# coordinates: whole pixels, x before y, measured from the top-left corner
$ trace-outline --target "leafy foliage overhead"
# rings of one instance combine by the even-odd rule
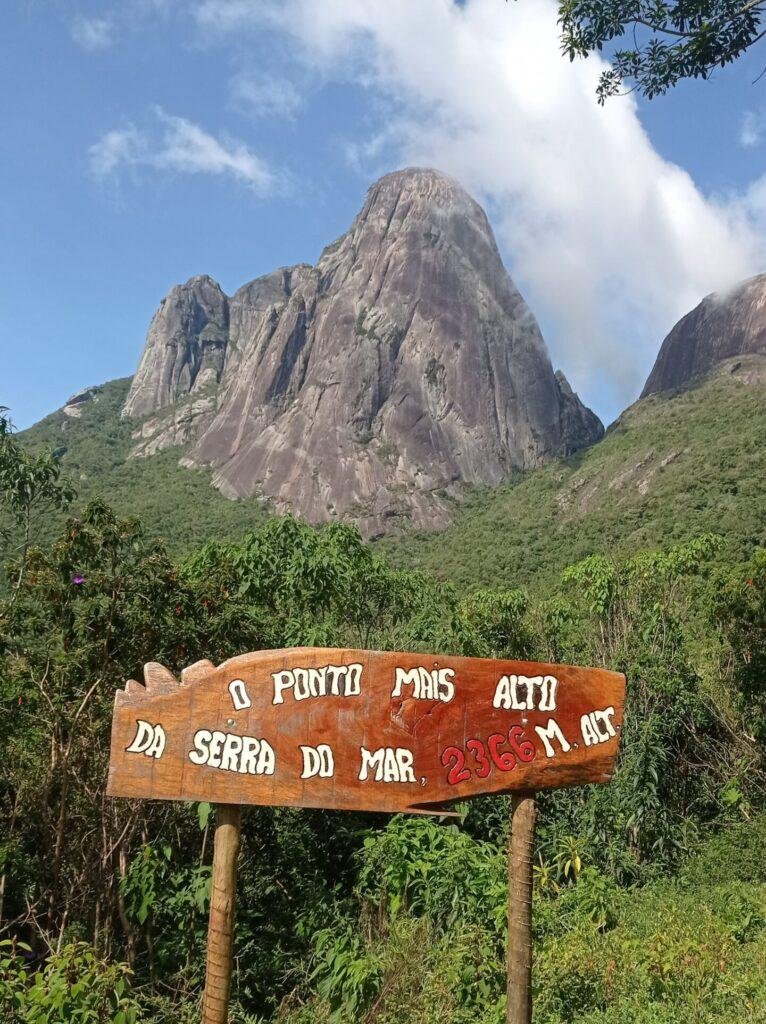
[[[762,38],[766,31],[762,26],[764,7],[762,0],[636,0],[560,0],[559,11],[563,52],[573,60],[608,48],[611,67],[602,73],[597,90],[599,102],[618,93],[627,85],[649,98],[662,94],[684,79],[709,78],[715,69],[731,63]]]

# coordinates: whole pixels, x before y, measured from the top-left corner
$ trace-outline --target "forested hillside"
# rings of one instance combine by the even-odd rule
[[[9,552],[0,611],[0,754],[6,767],[0,785],[0,1021],[183,1024],[198,1020],[211,858],[210,806],[117,801],[104,798],[113,692],[152,658],[177,671],[202,657],[216,661],[245,650],[296,644],[382,647],[591,664],[625,672],[629,683],[618,771],[611,785],[542,795],[535,871],[536,1019],[540,1024],[714,1024],[766,1017],[766,825],[765,768],[766,554],[756,549],[762,505],[760,389],[733,376],[681,396],[638,408],[584,459],[542,469],[517,489],[540,487],[536,506],[503,519],[495,508],[495,560],[524,522],[529,547],[536,511],[547,514],[534,537],[555,536],[550,555],[485,571],[492,586],[469,588],[393,562],[341,523],[315,529],[276,516],[228,541],[211,517],[207,544],[194,543],[177,487],[208,488],[205,480],[158,462],[119,464],[123,426],[98,402],[99,431],[85,413],[62,432],[55,416],[37,428],[36,441],[70,439],[61,463],[0,431],[0,474]],[[232,1022],[287,1024],[501,1024],[504,1012],[507,798],[488,798],[460,807],[457,821],[250,808],[244,817]],[[569,528],[586,532],[567,568],[572,539],[550,529],[555,496],[586,472],[577,494],[612,478],[623,445],[622,472],[646,458],[647,443],[659,461],[647,488],[618,512],[593,492]],[[444,539],[478,517],[474,509],[440,538],[439,573],[478,581]],[[639,528],[619,533],[615,523],[680,469],[682,485],[654,499]],[[138,501],[157,519],[149,532],[124,516]],[[163,515],[172,525],[177,555],[155,541]],[[116,510],[89,496],[108,480]],[[489,567],[489,524],[475,555]],[[588,507],[602,520],[601,535],[585,526]],[[546,589],[516,587],[517,578],[547,581]],[[62,472],[77,467],[75,499]],[[131,495],[130,476],[155,482]],[[513,505],[513,487],[493,500]]]
[[[417,566],[464,586],[550,584],[566,566],[594,552],[608,550],[626,554],[646,548],[677,543],[711,531],[726,537],[727,559],[745,559],[766,534],[766,401],[766,357],[752,354],[723,364],[708,380],[687,391],[648,397],[626,411],[598,444],[565,460],[556,460],[500,488],[475,491],[464,505],[454,504],[452,525],[440,532],[395,531],[380,542],[396,564]],[[119,417],[129,380],[106,383],[75,419],[57,411],[19,437],[31,449],[44,446],[60,451],[62,468],[76,483],[81,502],[98,495],[124,515],[138,515],[149,537],[161,538],[172,553],[184,554],[209,538],[236,538],[268,517],[268,505],[255,499],[229,501],[211,486],[207,473],[178,466],[178,448],[143,459],[128,459],[134,426]],[[46,516],[40,526],[49,532],[52,520]]]
[[[564,566],[598,551],[625,554],[651,547],[670,545],[712,530],[725,538],[727,560],[746,558],[766,537],[766,357],[752,354],[722,363],[711,376],[686,390],[647,397],[625,411],[598,444],[566,460],[554,462],[503,487],[477,494],[446,530],[385,540],[385,546],[396,562],[425,568],[462,585],[550,583]]]
[[[70,417],[59,409],[19,436],[29,449],[49,448],[57,453],[64,471],[76,484],[81,503],[99,495],[125,515],[139,516],[148,536],[163,539],[171,552],[184,552],[213,537],[237,537],[245,530],[263,521],[267,507],[257,499],[228,500],[212,487],[207,472],[179,467],[179,449],[168,450],[145,459],[129,459],[135,425],[119,416],[130,385],[130,377],[105,383],[83,407],[80,417]],[[42,517],[39,526],[50,537],[56,519],[47,515]]]

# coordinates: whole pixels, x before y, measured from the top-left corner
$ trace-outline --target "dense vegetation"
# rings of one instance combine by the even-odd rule
[[[73,500],[56,458],[29,455],[5,426],[0,435],[0,469],[9,559],[0,608],[0,927],[0,1022],[183,1022],[197,1020],[211,854],[210,806],[112,801],[103,797],[113,693],[151,657],[173,668],[260,647],[322,643],[536,658],[606,666],[628,673],[629,691],[619,768],[612,785],[542,795],[536,871],[536,1018],[543,1024],[759,1020],[766,1015],[766,797],[764,792],[766,555],[753,545],[755,522],[740,528],[738,549],[709,533],[641,552],[587,553],[537,596],[516,588],[500,567],[493,572],[494,589],[466,590],[415,569],[398,568],[344,524],[313,530],[287,517],[269,519],[236,540],[216,539],[174,558],[136,522],[95,499],[61,522],[55,510]],[[233,1017],[238,1022],[421,1024],[499,1023],[503,1013],[506,800],[494,797],[461,807],[458,822],[253,808],[244,815]],[[732,413],[743,434],[731,442],[756,458],[736,402]],[[743,469],[742,488],[758,489]]]
[[[206,473],[179,467],[179,449],[171,449],[146,459],[129,459],[134,443],[132,436],[137,424],[119,417],[130,383],[129,377],[104,384],[91,401],[85,404],[80,418],[69,417],[61,411],[51,414],[19,437],[30,450],[49,449],[56,452],[69,477],[75,482],[82,504],[95,497],[105,498],[111,506],[125,515],[139,518],[147,536],[163,539],[170,551],[176,553],[188,552],[212,537],[236,537],[265,520],[267,513],[264,504],[257,499],[230,501],[213,488]],[[51,540],[64,518],[48,516],[44,525],[44,536]]]

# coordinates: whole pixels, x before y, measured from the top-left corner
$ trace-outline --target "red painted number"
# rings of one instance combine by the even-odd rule
[[[443,752],[441,760],[443,766],[447,767],[451,765],[447,778],[450,785],[455,785],[471,778],[471,771],[465,768],[465,756],[463,751],[456,747],[451,746],[446,748]]]
[[[516,759],[513,753],[506,751],[500,751],[499,745],[506,742],[507,737],[501,734],[494,734],[488,739],[488,744],[492,758],[496,766],[502,771],[511,771],[516,765]]]
[[[516,767],[518,762],[528,763],[534,759],[536,752],[534,744],[523,736],[523,727],[514,724],[506,735],[498,733],[492,734],[485,743],[477,739],[471,739],[466,742],[465,749],[472,757],[476,765],[472,768],[466,766],[466,752],[455,746],[448,746],[443,752],[441,758],[442,765],[448,768],[447,780],[450,785],[455,785],[468,780],[474,775],[480,779],[488,778],[493,766],[504,772],[510,772]],[[511,750],[500,748],[505,744],[510,744]]]
[[[530,740],[523,737],[523,727],[516,725],[510,729],[509,736],[509,741],[517,756],[522,762],[527,763],[532,761],[536,752],[534,745]]]
[[[480,740],[471,739],[466,744],[467,750],[471,752],[476,760],[477,766],[474,770],[477,777],[481,779],[485,778],[490,774],[491,768],[491,764],[487,756],[484,745]]]

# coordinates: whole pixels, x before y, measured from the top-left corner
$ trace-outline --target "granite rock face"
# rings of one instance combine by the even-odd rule
[[[228,301],[218,284],[205,274],[193,278],[184,285],[174,287],[162,302],[150,325],[145,347],[122,414],[127,417],[140,417],[154,412],[211,383],[218,384],[221,380],[228,340]]]
[[[403,516],[423,526],[445,522],[451,501],[466,484],[497,485],[512,473],[596,442],[604,431],[598,418],[584,407],[561,374],[555,375],[540,330],[503,266],[489,223],[481,207],[452,179],[433,170],[411,169],[389,174],[372,186],[362,209],[347,233],[324,250],[316,266],[300,265],[259,277],[228,299],[210,278],[198,277],[172,290],[155,316],[123,416],[148,419],[137,429],[137,455],[184,443],[184,465],[211,467],[215,486],[231,498],[258,493],[312,522],[341,517],[355,520],[368,535],[379,532],[391,518]]]
[[[664,340],[653,368],[645,384],[641,397],[666,390],[681,389],[710,372],[718,364],[732,357],[751,354],[766,353],[766,275],[759,275],[743,282],[728,292],[708,295],[698,306],[679,321]]]

